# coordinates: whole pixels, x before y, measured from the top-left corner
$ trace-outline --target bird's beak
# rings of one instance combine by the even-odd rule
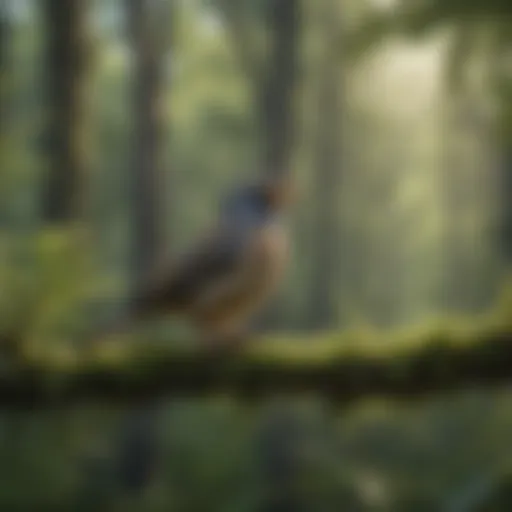
[[[267,196],[272,207],[276,209],[282,209],[292,205],[296,199],[297,191],[293,181],[290,177],[286,176],[268,180],[265,185]]]

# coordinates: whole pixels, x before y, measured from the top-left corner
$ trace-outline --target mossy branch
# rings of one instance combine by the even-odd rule
[[[369,396],[384,396],[405,399],[477,386],[492,387],[512,381],[512,328],[498,327],[475,330],[437,329],[422,333],[394,334],[392,340],[360,334],[300,339],[273,339],[248,341],[244,348],[234,352],[213,354],[198,350],[151,344],[129,344],[120,341],[105,343],[84,357],[71,349],[36,351],[27,349],[13,361],[6,363],[0,373],[0,408],[63,406],[90,400],[128,403],[146,399],[178,395],[197,395],[224,392],[249,398],[259,398],[274,392],[316,392],[344,403]]]

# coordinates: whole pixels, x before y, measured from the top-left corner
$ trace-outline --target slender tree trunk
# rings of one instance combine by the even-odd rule
[[[446,130],[443,138],[444,146],[441,187],[443,222],[443,264],[441,305],[444,309],[462,311],[477,311],[488,306],[496,289],[497,264],[483,254],[482,247],[493,244],[490,234],[493,228],[490,223],[479,227],[472,225],[471,217],[480,216],[491,207],[497,192],[493,185],[500,173],[496,168],[496,123],[491,121],[482,101],[483,94],[491,94],[489,79],[493,72],[493,52],[486,51],[482,59],[482,34],[478,27],[470,24],[460,29],[455,35],[451,52],[447,54],[446,71],[446,84],[443,126]],[[476,54],[480,59],[482,82],[476,82],[469,76],[471,60]],[[461,147],[461,139],[466,147]]]
[[[11,66],[11,56],[9,50],[11,42],[12,32],[11,21],[6,7],[0,7],[0,99],[0,168],[3,168],[5,164],[4,156],[5,138],[9,129],[10,114],[9,103],[10,88],[8,84],[12,71]],[[0,223],[3,223],[3,209],[0,207]]]
[[[301,18],[300,14],[301,0],[281,0],[269,2],[266,20],[270,46],[265,74],[256,90],[260,119],[262,154],[261,167],[268,176],[275,177],[289,174],[295,133],[295,108],[294,101],[297,73],[298,50]],[[296,458],[297,444],[294,434],[298,424],[290,411],[280,410],[269,410],[265,416],[264,423],[257,442],[261,458],[261,468],[265,495],[262,506],[262,512],[299,512],[300,502],[296,487]],[[278,298],[263,316],[260,327],[267,329],[277,328],[283,316],[283,299]]]
[[[508,69],[509,56],[510,24],[504,21],[496,32],[496,42],[494,58],[491,63],[493,75],[491,76],[493,91],[497,98],[499,107],[498,124],[498,140],[499,148],[498,163],[499,167],[498,172],[498,195],[501,207],[501,215],[499,231],[498,248],[502,253],[506,271],[510,272],[512,268],[512,78]]]
[[[261,169],[269,176],[284,176],[291,173],[291,162],[295,135],[296,111],[294,99],[297,82],[298,48],[300,42],[301,0],[281,0],[274,2],[270,2],[266,13],[267,33],[270,43],[266,72],[256,90],[256,98],[259,108],[258,112],[261,132]],[[269,306],[263,315],[259,326],[263,329],[276,329],[283,323],[284,309],[284,299],[278,296]]]
[[[262,133],[263,168],[272,175],[288,173],[289,169],[294,136],[294,97],[296,81],[300,22],[300,0],[280,0],[270,2],[267,15],[267,32],[271,43],[267,70],[259,91],[260,124]]]
[[[335,324],[338,316],[337,305],[340,260],[339,239],[341,234],[339,230],[339,210],[341,171],[341,144],[342,140],[341,127],[342,66],[340,66],[339,49],[336,44],[339,39],[340,26],[337,3],[329,1],[324,8],[325,39],[324,44],[324,59],[318,86],[318,111],[317,120],[316,163],[313,181],[313,220],[312,245],[314,252],[312,263],[312,275],[310,293],[310,328],[323,329],[331,327]]]
[[[169,30],[161,25],[164,13],[168,14],[161,1],[141,0],[127,0],[129,28],[134,56],[134,113],[132,191],[131,201],[133,209],[133,267],[134,291],[144,282],[154,266],[162,248],[161,229],[162,210],[160,209],[163,174],[162,169],[161,146],[163,130],[162,106],[161,102],[163,90],[162,30]],[[159,465],[159,406],[149,399],[142,402],[139,407],[128,412],[121,427],[118,466],[120,484],[125,491],[141,493],[150,483]]]
[[[46,57],[48,110],[47,111],[47,139],[46,143],[48,171],[45,178],[42,211],[44,220],[48,223],[62,223],[76,217],[82,211],[80,189],[84,175],[85,162],[83,121],[85,104],[84,100],[85,78],[87,70],[87,55],[86,12],[89,2],[85,0],[44,0],[43,8],[47,36]]]
[[[2,77],[7,76],[7,72],[9,71],[10,63],[9,47],[11,39],[11,24],[6,7],[0,7],[0,70]],[[5,79],[0,81],[0,131],[4,130],[2,121],[5,117],[7,104]]]
[[[133,233],[134,253],[134,273],[137,280],[143,279],[154,263],[162,244],[160,226],[161,213],[159,197],[162,183],[161,155],[162,119],[161,102],[162,70],[159,40],[155,34],[158,2],[147,0],[128,0],[128,12],[130,33],[134,55],[134,109],[133,152],[132,203],[134,210],[134,229]]]
[[[505,265],[508,272],[512,270],[512,152],[510,148],[512,144],[512,136],[507,145],[504,144],[501,166],[501,189],[502,195],[501,199],[502,209],[501,216],[502,216],[499,245],[502,252]]]
[[[461,292],[465,287],[468,276],[464,276],[463,265],[467,257],[467,247],[459,229],[460,221],[459,209],[461,192],[461,186],[467,181],[463,175],[467,167],[467,163],[454,143],[454,134],[460,135],[460,117],[467,112],[468,100],[468,93],[466,76],[469,51],[473,51],[473,35],[470,27],[464,27],[454,34],[452,44],[447,52],[444,73],[445,88],[443,101],[445,102],[442,123],[442,154],[440,187],[441,207],[443,222],[442,247],[442,262],[440,304],[441,308],[448,310],[459,307],[462,299],[465,294]]]

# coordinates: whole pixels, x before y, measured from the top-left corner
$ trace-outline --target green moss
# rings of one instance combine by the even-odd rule
[[[329,332],[310,335],[292,333],[278,336],[269,335],[257,340],[248,339],[245,345],[234,350],[211,351],[192,343],[169,343],[127,338],[122,336],[106,340],[85,352],[69,341],[60,343],[41,343],[37,338],[25,339],[15,361],[4,361],[6,370],[0,376],[0,405],[41,405],[95,399],[130,401],[149,394],[229,392],[233,394],[260,395],[280,391],[314,391],[346,401],[373,395],[404,397],[447,391],[470,385],[496,385],[512,377],[512,294],[507,286],[495,309],[476,318],[450,318],[391,332],[380,333],[366,327],[348,332]]]

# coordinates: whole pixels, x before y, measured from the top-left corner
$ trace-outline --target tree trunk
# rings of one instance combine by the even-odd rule
[[[442,309],[469,312],[478,312],[492,304],[497,287],[498,271],[496,251],[490,256],[481,248],[494,245],[490,233],[495,229],[491,222],[479,225],[472,218],[485,216],[489,209],[493,209],[499,190],[495,185],[502,169],[497,169],[496,155],[499,142],[496,136],[496,120],[491,120],[481,96],[492,94],[492,74],[494,70],[494,52],[487,49],[483,61],[480,82],[471,79],[471,58],[483,50],[479,45],[481,33],[478,26],[469,25],[459,29],[455,36],[451,52],[447,54],[445,102],[442,139],[444,144],[443,153],[442,177],[440,181],[441,203],[443,218],[443,236],[442,243],[443,263],[441,305]]]
[[[313,219],[312,246],[314,250],[312,261],[312,270],[309,307],[311,328],[322,329],[333,327],[337,319],[337,299],[339,283],[340,252],[338,247],[340,238],[338,205],[340,197],[341,161],[341,98],[342,92],[341,67],[339,63],[339,50],[336,44],[339,39],[340,26],[337,2],[328,2],[325,8],[324,19],[325,30],[324,51],[324,59],[318,86],[318,102],[316,154],[316,166],[313,181]]]
[[[301,15],[299,0],[283,0],[275,2],[270,2],[266,13],[267,35],[271,42],[264,76],[256,88],[256,95],[261,133],[261,168],[267,176],[282,176],[290,173],[291,162],[295,132],[295,110],[294,100],[297,77],[298,50]],[[276,329],[282,324],[284,304],[283,297],[277,297],[269,306],[262,316],[259,326],[263,329]]]
[[[134,293],[147,278],[155,264],[162,245],[160,225],[162,216],[161,206],[162,173],[161,146],[163,131],[162,105],[163,79],[162,42],[163,28],[159,25],[163,19],[163,5],[160,1],[138,0],[128,0],[128,22],[134,56],[134,115],[132,189],[131,202],[133,209],[133,263]],[[140,406],[128,412],[122,420],[117,468],[121,486],[125,491],[141,494],[150,483],[159,466],[159,406],[151,400],[143,400]]]
[[[285,173],[289,172],[289,167],[294,135],[294,94],[297,72],[298,40],[300,17],[300,0],[281,0],[269,3],[267,18],[268,36],[271,42],[267,71],[260,88],[259,93],[260,124],[262,133],[263,168],[272,175]]]
[[[503,158],[501,170],[501,189],[503,196],[501,199],[502,209],[502,215],[500,239],[499,243],[503,256],[506,269],[509,273],[512,267],[512,152],[510,149],[512,143],[510,140],[503,151]]]
[[[268,57],[265,75],[256,89],[259,109],[262,151],[261,167],[267,175],[272,177],[290,174],[290,168],[294,135],[294,98],[297,70],[300,15],[300,0],[282,0],[268,3],[268,9],[266,14],[267,34],[271,42]],[[299,499],[295,488],[296,480],[295,442],[291,441],[297,422],[290,412],[272,410],[267,412],[258,440],[259,451],[262,457],[261,468],[265,494],[262,505],[265,512],[299,512]],[[260,327],[264,329],[275,329],[281,322],[283,315],[283,301],[278,297],[262,317]]]
[[[496,44],[494,58],[491,63],[492,81],[492,86],[499,105],[498,126],[498,151],[499,155],[498,160],[498,194],[501,206],[501,214],[498,243],[500,252],[502,253],[506,271],[510,272],[512,265],[512,77],[507,67],[510,35],[510,24],[504,21],[496,33]]]
[[[86,19],[86,10],[89,3],[85,0],[44,0],[43,10],[47,32],[46,56],[47,74],[48,119],[46,145],[48,171],[44,181],[42,212],[45,221],[52,224],[66,222],[81,213],[80,185],[84,175],[85,162],[83,120],[84,116],[84,83],[87,70]]]
[[[155,261],[157,253],[161,245],[159,195],[162,183],[161,154],[162,119],[161,108],[162,67],[160,59],[159,40],[155,35],[157,15],[157,2],[145,0],[128,0],[128,11],[129,27],[134,57],[134,92],[133,167],[131,200],[134,211],[133,240],[133,268],[136,280],[143,280]]]
[[[9,130],[10,119],[9,98],[10,88],[8,84],[12,71],[11,64],[11,56],[9,51],[11,42],[12,31],[10,15],[5,7],[0,9],[0,72],[1,74],[0,85],[0,153],[2,156],[0,163],[0,168],[4,168],[5,162],[3,155],[5,141],[5,137]],[[0,208],[0,217],[3,213]],[[4,220],[0,218],[0,223]]]
[[[11,35],[11,25],[9,15],[5,7],[4,9],[0,9],[0,69],[2,73],[2,76],[6,76],[6,74],[9,70],[10,59],[9,50]],[[5,119],[6,97],[6,88],[5,79],[0,82],[0,120]],[[3,130],[2,122],[0,125],[0,130]]]
[[[444,73],[445,86],[442,125],[442,155],[440,187],[441,208],[443,223],[441,258],[442,262],[440,304],[442,310],[460,309],[466,297],[468,275],[463,269],[464,264],[468,258],[467,243],[460,231],[460,209],[462,185],[466,185],[467,180],[464,174],[467,168],[467,161],[454,144],[454,134],[461,136],[461,120],[468,110],[469,98],[467,83],[467,72],[468,56],[474,47],[471,43],[474,38],[470,27],[464,27],[454,34],[452,45],[447,52]]]

